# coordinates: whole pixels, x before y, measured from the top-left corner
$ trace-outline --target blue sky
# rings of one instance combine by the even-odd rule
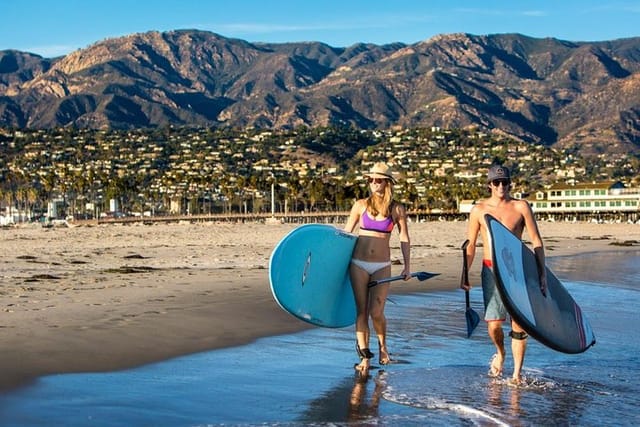
[[[344,47],[359,42],[382,44],[395,42],[414,43],[439,34],[462,32],[474,34],[519,33],[534,37],[550,37],[574,41],[593,41],[640,36],[640,1],[618,0],[520,0],[502,1],[480,0],[459,1],[453,0],[279,0],[98,0],[0,0],[2,10],[0,21],[0,50],[14,49],[36,53],[46,57],[62,55],[104,39],[153,30],[197,29],[215,32],[224,36],[256,42],[319,41],[335,47]]]

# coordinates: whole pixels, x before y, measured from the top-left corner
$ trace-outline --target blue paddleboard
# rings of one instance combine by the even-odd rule
[[[572,354],[583,352],[596,343],[594,333],[588,320],[578,305],[554,274],[546,266],[547,285],[546,298],[540,290],[539,277],[534,253],[516,236],[492,216],[487,214],[485,218],[491,241],[493,269],[496,279],[497,286],[506,307],[513,319],[530,335],[543,344],[557,351]]]
[[[352,254],[357,238],[355,234],[345,232],[333,226],[322,224],[308,224],[295,228],[278,243],[271,255],[269,265],[269,276],[271,288],[274,298],[283,309],[301,320],[318,326],[334,328],[350,326],[355,322],[356,308],[348,270]]]

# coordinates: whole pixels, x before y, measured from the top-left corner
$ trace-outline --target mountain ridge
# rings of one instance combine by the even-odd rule
[[[382,45],[360,43],[347,47],[333,47],[321,42],[279,43],[253,43],[201,30],[176,30],[165,32],[154,31],[103,40],[62,57],[46,59],[30,53],[11,50],[0,51],[0,126],[26,128],[80,127],[125,129],[175,125],[249,127],[283,129],[304,126],[347,125],[363,129],[435,126],[446,128],[475,127],[505,134],[522,141],[546,145],[577,146],[583,151],[597,153],[640,152],[640,38],[593,42],[573,42],[550,38],[538,39],[519,34],[474,35],[465,33],[443,34],[412,44],[395,43]]]

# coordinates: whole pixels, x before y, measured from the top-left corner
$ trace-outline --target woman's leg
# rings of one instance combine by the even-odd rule
[[[355,326],[356,334],[356,344],[360,354],[365,349],[369,349],[369,337],[370,333],[368,321],[369,312],[368,307],[369,293],[368,284],[370,280],[369,274],[361,268],[351,264],[350,269],[350,277],[356,305],[357,314]],[[362,356],[360,364],[356,365],[356,369],[362,372],[368,370],[370,365],[370,359]]]
[[[369,314],[372,320],[372,323],[377,336],[379,347],[379,362],[384,365],[390,363],[391,360],[388,353],[386,340],[387,328],[387,323],[384,311],[387,297],[390,285],[389,283],[385,283],[376,286],[370,289],[369,304]],[[378,280],[384,278],[389,277],[391,272],[391,267],[389,266],[378,271],[372,275],[372,280]]]

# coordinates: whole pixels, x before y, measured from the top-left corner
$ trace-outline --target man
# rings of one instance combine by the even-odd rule
[[[490,362],[489,375],[493,377],[501,376],[505,359],[504,335],[502,325],[507,316],[507,311],[496,287],[495,278],[491,269],[492,258],[485,218],[485,214],[491,214],[521,240],[524,229],[526,228],[533,247],[540,277],[541,291],[546,292],[545,254],[541,237],[532,211],[527,201],[514,199],[510,195],[511,178],[509,169],[501,165],[494,165],[489,170],[487,180],[491,194],[489,198],[475,204],[470,213],[468,232],[467,260],[470,267],[474,259],[478,234],[482,235],[483,247],[482,286],[488,333],[497,350]],[[511,348],[514,361],[514,369],[510,382],[517,385],[521,380],[521,371],[525,357],[527,333],[511,319]],[[463,289],[468,290],[471,284],[467,283],[462,285]]]

